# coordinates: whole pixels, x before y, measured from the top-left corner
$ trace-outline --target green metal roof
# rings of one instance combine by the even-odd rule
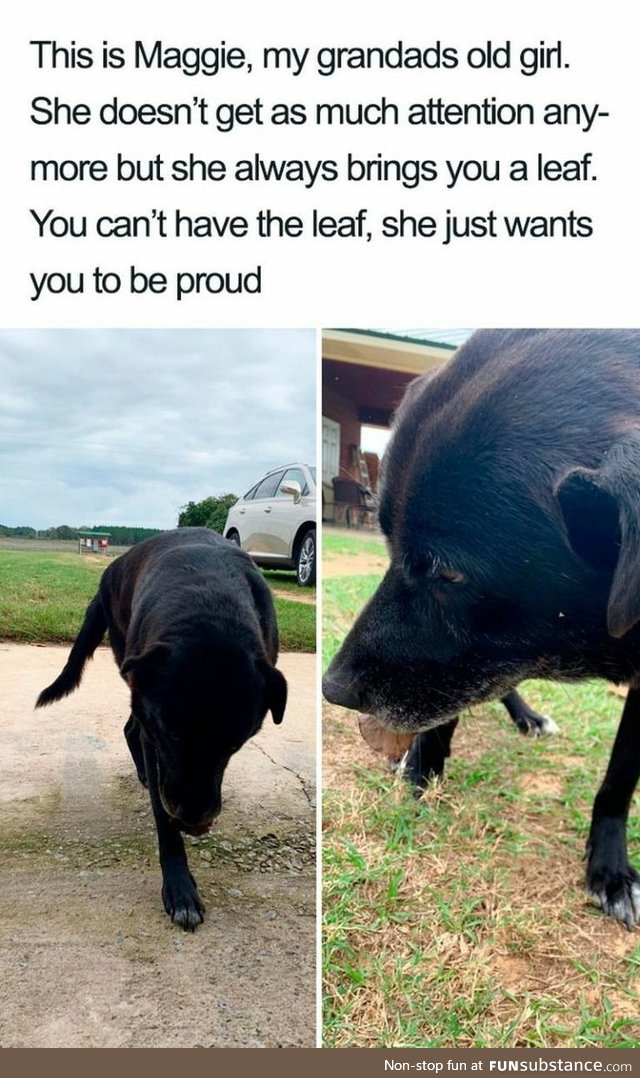
[[[443,348],[455,350],[472,334],[473,330],[469,329],[397,330],[377,330],[347,327],[331,327],[339,332],[352,333],[357,333],[358,335],[413,344]]]

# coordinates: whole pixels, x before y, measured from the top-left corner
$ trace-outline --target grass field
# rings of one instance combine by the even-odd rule
[[[310,599],[315,599],[316,591],[315,586],[302,588],[297,582],[295,573],[291,571],[262,569],[265,578],[273,589],[275,589],[279,592],[286,592],[291,594],[291,597],[303,601]]]
[[[582,891],[582,857],[593,797],[603,772],[623,702],[605,683],[559,684],[529,682],[522,689],[531,702],[561,726],[557,738],[533,741],[519,735],[499,703],[478,707],[463,717],[443,782],[416,801],[400,778],[391,775],[360,738],[353,715],[327,705],[324,729],[324,1027],[327,1046],[500,1047],[504,1046],[627,1047],[640,1045],[640,932],[628,932],[587,905]],[[360,606],[375,587],[379,574],[357,572],[380,547],[373,543],[330,536],[325,540],[326,574],[323,589],[325,636],[323,661],[327,663]],[[629,832],[631,855],[640,863],[640,830],[636,810]]]
[[[95,593],[99,579],[109,561],[103,557],[45,550],[31,550],[27,551],[0,549],[0,639],[37,643],[65,643],[73,640],[80,626],[86,605]],[[281,646],[284,650],[311,651],[315,649],[315,605],[295,601],[293,588],[291,588],[292,599],[274,596],[280,633]],[[274,584],[280,591],[283,586],[281,579],[285,573],[265,574],[267,579],[272,575],[278,579]]]
[[[358,532],[353,535],[346,535],[340,532],[332,533],[330,529],[323,532],[323,557],[330,558],[335,555],[341,555],[355,558],[368,555],[377,555],[384,553],[385,545],[382,536],[376,532]],[[354,564],[354,570],[358,567]]]

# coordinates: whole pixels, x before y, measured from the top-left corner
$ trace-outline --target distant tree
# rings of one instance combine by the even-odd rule
[[[78,528],[73,528],[67,525],[63,525],[59,526],[51,527],[44,532],[39,533],[41,538],[59,540],[73,540],[77,538],[78,532]]]
[[[215,500],[212,496],[198,503],[191,501],[181,508],[178,518],[178,527],[191,527],[206,526],[209,519],[215,508]]]
[[[55,528],[56,538],[60,540],[72,540],[77,538],[77,529],[67,525],[62,525]]]
[[[34,538],[38,535],[34,528],[27,526],[12,526],[0,525],[0,534],[6,537],[27,538]]]
[[[222,535],[229,509],[238,501],[238,495],[227,493],[216,496],[211,496],[197,503],[191,501],[181,508],[178,519],[178,527],[207,527]]]

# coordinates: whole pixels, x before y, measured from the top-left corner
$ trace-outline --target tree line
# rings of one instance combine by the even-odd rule
[[[80,532],[109,532],[111,545],[130,546],[160,533],[163,530],[137,526],[129,526],[106,524],[76,527],[62,525],[38,530],[29,526],[9,526],[0,524],[0,537],[60,540],[77,540]],[[229,493],[212,496],[198,502],[191,501],[179,509],[177,527],[191,527],[204,526],[222,534],[229,508],[238,500],[237,495]]]
[[[109,532],[111,544],[119,546],[130,546],[160,533],[161,529],[156,529],[137,526],[129,526],[101,524],[92,526],[83,526],[78,528],[64,525],[38,530],[28,526],[18,526],[12,527],[0,524],[0,537],[13,538],[24,538],[58,540],[77,540],[80,532]]]

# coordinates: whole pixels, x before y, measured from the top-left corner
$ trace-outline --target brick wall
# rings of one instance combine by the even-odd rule
[[[349,450],[351,444],[360,445],[361,425],[358,419],[358,413],[356,404],[341,394],[330,384],[325,383],[323,391],[322,415],[340,424],[340,434],[341,438],[340,451],[340,475],[345,478],[352,475],[353,470]]]

